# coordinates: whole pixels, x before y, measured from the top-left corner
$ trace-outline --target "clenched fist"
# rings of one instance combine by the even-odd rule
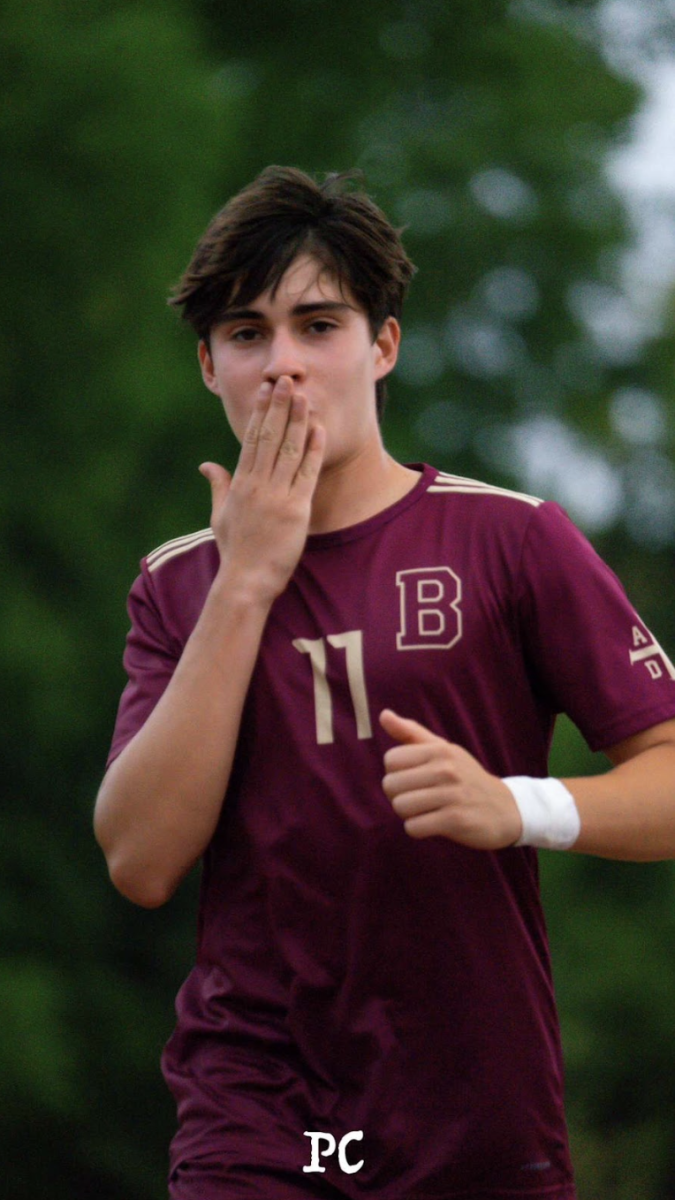
[[[461,747],[438,736],[416,721],[401,717],[389,709],[380,714],[380,724],[398,744],[385,753],[383,788],[394,810],[403,821],[407,833],[413,837],[444,836],[471,848],[495,850],[513,845],[522,834],[522,824],[518,810],[510,790],[501,779],[487,772],[473,756]]]

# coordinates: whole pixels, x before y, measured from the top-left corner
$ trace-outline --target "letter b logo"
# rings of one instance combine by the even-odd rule
[[[400,593],[401,612],[400,629],[397,635],[397,650],[434,649],[449,649],[462,637],[462,615],[460,609],[462,591],[460,578],[447,566],[406,569],[397,573],[396,580]]]

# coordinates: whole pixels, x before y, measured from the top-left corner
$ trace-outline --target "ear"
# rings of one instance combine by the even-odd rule
[[[198,346],[198,355],[203,381],[206,387],[216,395],[220,396],[219,386],[215,374],[213,362],[210,350],[204,339],[200,339]]]
[[[375,357],[375,379],[378,380],[383,378],[391,372],[395,365],[397,360],[401,336],[400,324],[393,316],[389,316],[384,321],[378,333],[374,343]]]

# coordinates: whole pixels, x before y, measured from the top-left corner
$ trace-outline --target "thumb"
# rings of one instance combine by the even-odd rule
[[[414,720],[402,717],[389,709],[385,709],[380,714],[379,720],[385,731],[396,741],[407,744],[436,742],[439,738],[427,728]]]
[[[199,467],[199,471],[209,482],[211,486],[212,498],[212,503],[214,508],[223,502],[227,495],[231,484],[231,474],[218,464],[210,462],[204,462]]]

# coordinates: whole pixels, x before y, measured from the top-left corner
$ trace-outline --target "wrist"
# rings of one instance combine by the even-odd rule
[[[573,796],[560,780],[553,778],[539,779],[525,776],[503,778],[514,799],[520,815],[522,824],[522,833],[515,846],[527,845],[549,849],[568,849],[577,841],[581,827],[579,813]]]
[[[262,572],[245,571],[222,559],[221,563],[211,588],[212,595],[228,606],[246,611],[256,610],[267,614],[278,593]]]

